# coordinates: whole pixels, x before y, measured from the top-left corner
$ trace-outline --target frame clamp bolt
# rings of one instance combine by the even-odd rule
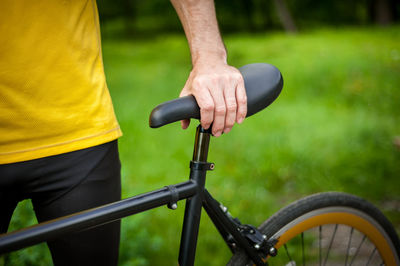
[[[171,210],[176,210],[178,206],[177,207],[177,203],[171,203],[173,204],[168,204],[168,208],[173,209]]]
[[[275,257],[277,254],[277,249],[275,247],[271,247],[269,250],[269,255],[272,255],[270,256]]]
[[[197,161],[191,161],[190,164],[190,168],[194,170],[207,171],[211,171],[215,169],[215,164],[213,163]]]

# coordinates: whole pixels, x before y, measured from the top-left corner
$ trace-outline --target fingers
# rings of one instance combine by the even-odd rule
[[[187,129],[189,127],[190,123],[190,119],[184,119],[186,120],[181,120],[181,125],[182,129]]]
[[[234,82],[233,84],[228,84],[231,86],[229,87],[224,89],[224,97],[226,109],[225,124],[223,133],[228,133],[232,128],[236,120],[237,112],[237,102],[235,92],[236,90]]]
[[[224,98],[223,90],[215,88],[213,90],[211,87],[210,91],[212,98],[214,102],[214,118],[212,130],[212,134],[217,137],[221,135],[224,130],[225,126],[226,114],[226,106]]]
[[[213,125],[212,130],[213,135],[217,137],[224,133],[228,133],[232,128],[238,119],[242,122],[246,115],[247,106],[246,95],[241,75],[237,76],[233,75],[234,76],[225,76],[220,79],[215,80],[207,84],[207,88],[209,92],[210,98],[203,100],[213,101],[213,110],[212,107],[212,103],[209,104],[209,109],[201,111],[202,117],[206,115],[207,127],[212,121]],[[240,102],[240,111],[238,108]],[[239,118],[236,116],[238,115],[242,116]],[[242,91],[237,92],[238,89]],[[203,124],[203,119],[202,120],[202,126]]]
[[[200,108],[200,110],[201,124],[204,129],[208,129],[213,122],[214,118],[214,111],[215,107],[213,98],[208,88],[204,86],[201,86],[197,85],[194,89],[194,95],[198,104]]]
[[[235,123],[242,123],[246,116],[247,112],[247,98],[243,78],[238,69],[225,65],[212,70],[208,69],[192,70],[188,80],[180,96],[185,96],[191,94],[195,97],[200,108],[201,124],[204,129],[208,129],[212,125],[212,134],[217,137],[223,133],[227,133],[231,130]],[[183,120],[181,123],[183,130],[189,126],[189,120]]]
[[[190,123],[190,119],[184,119],[186,120],[181,120],[181,125],[182,129],[187,129],[189,127]],[[190,95],[190,91],[189,93],[188,90],[186,86],[182,89],[182,90],[179,96],[179,97],[183,97],[189,95]]]
[[[247,97],[245,88],[244,83],[243,77],[241,76],[237,85],[236,90],[237,111],[236,120],[239,124],[243,122],[247,114]]]

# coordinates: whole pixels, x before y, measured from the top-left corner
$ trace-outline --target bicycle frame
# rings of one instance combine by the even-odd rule
[[[190,166],[190,174],[189,181],[164,187],[164,188],[91,209],[66,216],[6,234],[0,235],[0,254],[20,249],[32,245],[59,237],[66,233],[84,230],[114,221],[127,216],[165,205],[175,210],[177,201],[186,199],[186,203],[179,255],[179,266],[190,266],[194,263],[202,206],[233,253],[239,249],[244,250],[256,265],[266,265],[262,259],[268,254],[269,248],[273,247],[273,243],[265,245],[266,237],[262,235],[252,226],[240,224],[238,220],[231,217],[226,208],[213,198],[205,188],[206,171],[214,169],[214,164],[207,162],[208,151],[211,132],[199,126],[196,133],[193,156]],[[261,244],[266,248],[263,255],[259,254]]]

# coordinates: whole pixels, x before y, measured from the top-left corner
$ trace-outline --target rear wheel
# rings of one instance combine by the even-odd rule
[[[349,194],[334,192],[316,194],[302,199],[282,209],[262,224],[258,229],[264,234],[278,240],[275,246],[278,251],[278,256],[266,258],[269,265],[285,265],[289,266],[300,265],[382,265],[394,266],[400,265],[400,242],[392,225],[387,219],[375,206],[360,198]],[[228,265],[253,265],[245,253],[238,251],[231,259]]]

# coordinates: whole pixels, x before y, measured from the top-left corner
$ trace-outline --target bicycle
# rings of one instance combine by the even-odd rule
[[[400,242],[395,230],[386,217],[372,204],[356,196],[338,192],[329,192],[312,195],[299,200],[280,210],[257,228],[248,224],[242,224],[238,218],[234,218],[223,205],[213,198],[205,187],[206,172],[214,169],[214,164],[207,161],[211,132],[198,126],[196,133],[193,155],[190,165],[190,176],[188,181],[163,188],[116,202],[53,220],[0,236],[0,254],[6,253],[58,237],[69,232],[83,230],[154,208],[166,205],[171,209],[176,209],[178,200],[186,199],[186,205],[178,260],[180,266],[189,266],[194,264],[201,211],[203,207],[234,255],[227,265],[256,265],[281,264],[294,265],[298,263],[316,265],[400,265]],[[270,64],[252,64],[239,68],[244,78],[248,101],[248,116],[255,114],[270,105],[279,95],[283,86],[283,80],[280,71]],[[200,118],[199,106],[191,95],[160,104],[150,114],[150,126],[155,128],[187,118]]]

